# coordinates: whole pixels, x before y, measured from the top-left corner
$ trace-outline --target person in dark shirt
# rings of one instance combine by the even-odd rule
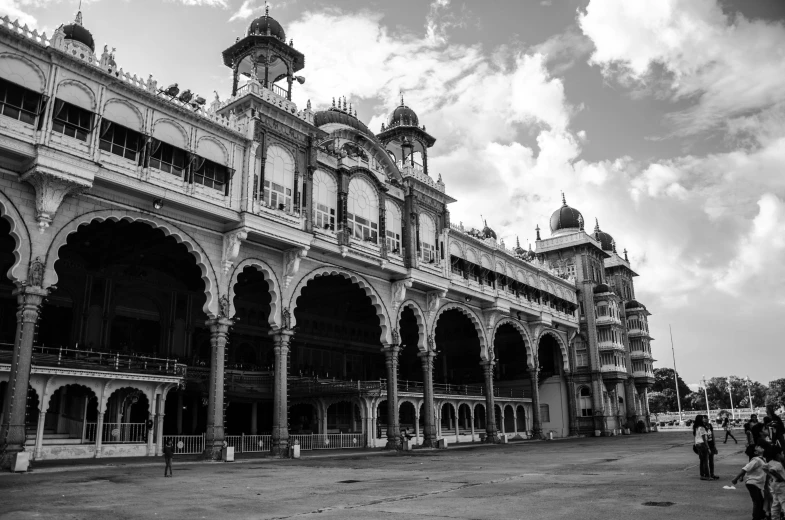
[[[166,441],[163,452],[165,459],[165,477],[172,477],[172,461],[174,453],[174,448],[173,443],[171,439]]]
[[[785,449],[785,424],[782,419],[776,414],[774,405],[769,404],[766,408],[767,414],[767,418],[771,421],[770,427],[772,430],[772,436],[771,441],[779,446],[780,448]]]

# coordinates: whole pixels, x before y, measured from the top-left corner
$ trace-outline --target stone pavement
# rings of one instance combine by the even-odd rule
[[[690,449],[691,435],[685,431],[621,437],[571,439],[418,451],[409,454],[343,453],[305,453],[302,460],[251,459],[240,463],[174,463],[174,478],[163,478],[163,465],[129,461],[128,465],[65,467],[52,466],[22,475],[0,474],[0,519],[124,519],[128,518],[205,519],[436,519],[634,519],[685,518],[696,519],[749,518],[751,506],[749,496],[741,485],[736,491],[722,489],[746,461],[741,445],[720,445],[716,471],[723,479],[709,483],[698,479],[697,458]]]

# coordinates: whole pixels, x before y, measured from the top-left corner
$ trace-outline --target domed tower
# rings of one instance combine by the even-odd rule
[[[595,222],[596,224],[594,229],[593,238],[600,243],[603,250],[609,252],[615,252],[615,242],[612,236],[605,232],[601,231],[598,223],[598,219],[595,218]]]
[[[550,219],[551,236],[555,237],[579,232],[584,230],[584,222],[581,212],[567,205],[565,196],[562,194],[563,205],[553,213]]]
[[[304,67],[304,55],[294,49],[292,39],[287,44],[285,33],[280,23],[269,16],[269,5],[264,15],[252,21],[247,30],[245,38],[238,38],[236,42],[222,53],[225,66],[233,69],[233,79],[232,96],[236,95],[240,76],[244,76],[258,81],[266,88],[291,101],[291,90],[294,79],[303,84],[305,78],[293,75]]]
[[[54,33],[51,44],[55,48],[61,49],[65,46],[71,46],[75,52],[77,50],[87,54],[93,54],[95,51],[95,46],[94,39],[90,31],[83,26],[82,12],[78,11],[73,23],[60,26]]]
[[[380,132],[377,137],[393,157],[403,174],[423,173],[428,176],[427,149],[435,144],[436,139],[427,133],[424,126],[419,126],[419,119],[415,111],[404,103],[403,94],[399,105],[390,116],[387,125],[383,124]],[[414,158],[418,152],[422,158],[422,164],[418,163]]]

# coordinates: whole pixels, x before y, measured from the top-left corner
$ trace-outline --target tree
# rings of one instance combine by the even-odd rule
[[[671,411],[675,411],[678,409],[676,401],[676,395],[674,380],[674,370],[670,368],[654,368],[655,383],[652,387],[652,392],[659,392],[668,395],[668,390],[673,393],[673,397],[668,404],[671,404]],[[679,375],[678,379],[679,385],[679,395],[681,399],[681,404],[682,408],[687,408],[690,402],[689,397],[693,392]]]
[[[763,405],[765,400],[767,387],[756,381],[750,381],[749,392],[746,381],[733,375],[728,378],[722,377],[714,377],[706,382],[706,390],[712,409],[722,408],[727,409],[731,409],[730,395],[732,394],[733,400],[733,408],[749,408],[749,398],[748,396],[751,392],[754,406],[759,406]]]
[[[667,405],[669,400],[662,392],[651,392],[648,394],[649,400],[649,409],[651,413],[656,414],[668,412],[669,410]]]
[[[781,378],[770,382],[765,397],[765,404],[773,404],[779,406],[785,406],[785,379]]]

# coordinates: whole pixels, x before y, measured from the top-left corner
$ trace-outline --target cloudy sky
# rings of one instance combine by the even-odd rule
[[[401,92],[437,141],[428,158],[433,175],[441,172],[449,193],[460,200],[451,207],[453,221],[478,226],[481,213],[509,246],[518,235],[524,247],[560,204],[561,190],[593,229],[594,218],[626,250],[637,273],[636,295],[649,309],[657,366],[672,366],[668,326],[672,325],[679,369],[687,383],[698,382],[702,376],[745,375],[764,382],[783,376],[785,350],[778,328],[785,312],[785,1],[773,0],[514,0],[503,1],[415,0],[292,0],[270,2],[271,12],[306,58],[305,82],[294,98],[301,105],[309,98],[317,109],[327,107],[333,97],[347,96],[371,129],[378,132]],[[261,0],[84,0],[84,23],[100,46],[117,47],[116,60],[125,70],[145,77],[152,73],[161,85],[176,82],[209,98],[214,89],[225,98],[232,84],[220,55],[265,8]],[[79,1],[0,0],[0,12],[48,32],[73,18]]]

